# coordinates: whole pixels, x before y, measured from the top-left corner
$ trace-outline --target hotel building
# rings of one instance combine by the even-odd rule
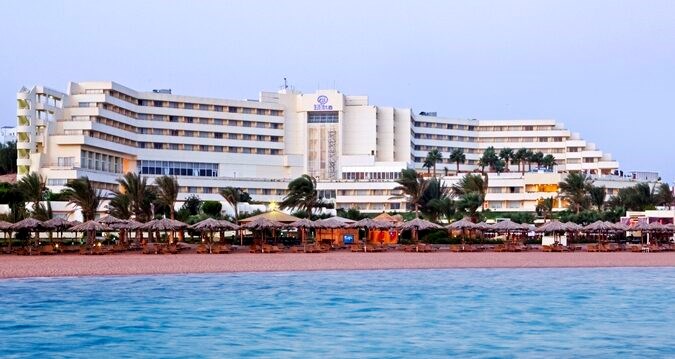
[[[609,184],[609,192],[632,183],[617,175],[618,163],[609,156],[553,120],[525,120],[491,121],[443,118],[430,113],[415,114],[412,109],[369,105],[368,97],[345,95],[335,90],[325,90],[304,94],[291,89],[261,93],[257,100],[231,100],[174,95],[169,89],[140,92],[113,82],[70,82],[66,93],[39,86],[21,89],[17,95],[17,120],[18,178],[34,171],[46,177],[49,189],[60,191],[69,179],[87,176],[101,189],[117,189],[117,180],[124,172],[137,171],[151,179],[164,174],[177,176],[181,191],[180,200],[193,193],[205,200],[222,200],[219,190],[230,185],[248,191],[254,200],[268,202],[281,200],[291,179],[306,173],[317,178],[317,186],[322,197],[335,203],[336,208],[357,207],[363,211],[376,212],[405,209],[405,199],[394,199],[395,180],[403,168],[421,169],[428,150],[436,148],[444,154],[444,161],[437,166],[445,181],[451,184],[462,176],[454,173],[456,165],[447,159],[452,148],[463,148],[468,161],[459,167],[462,172],[474,171],[485,148],[525,148],[554,155],[558,164],[553,172],[520,174],[513,163],[509,173],[491,174],[485,208],[532,211],[538,199],[556,194],[557,184],[567,171],[584,171]]]

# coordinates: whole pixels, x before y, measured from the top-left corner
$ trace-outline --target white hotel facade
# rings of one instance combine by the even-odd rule
[[[449,185],[463,176],[454,174],[456,166],[446,158],[453,148],[463,148],[468,161],[459,167],[462,172],[474,171],[485,148],[525,148],[554,155],[558,164],[552,173],[517,173],[517,165],[511,165],[511,173],[491,174],[485,208],[513,211],[533,211],[539,198],[557,196],[557,184],[567,171],[584,171],[595,177],[598,184],[607,186],[610,195],[619,188],[632,185],[632,181],[616,174],[619,164],[609,156],[553,120],[523,120],[493,121],[442,118],[429,113],[418,115],[409,109],[369,105],[367,96],[349,96],[332,89],[305,94],[289,89],[273,92],[262,92],[257,100],[230,100],[173,95],[168,89],[142,93],[113,82],[70,82],[66,93],[38,86],[17,93],[17,120],[18,178],[34,171],[45,177],[49,188],[58,192],[69,179],[87,176],[101,189],[117,189],[117,179],[125,172],[136,171],[150,178],[165,174],[176,176],[181,188],[180,200],[193,193],[205,200],[222,200],[219,190],[230,185],[248,191],[254,200],[268,202],[281,200],[291,179],[306,173],[316,177],[321,196],[335,202],[336,208],[357,208],[369,212],[405,210],[405,200],[394,198],[395,179],[403,168],[415,168],[421,171],[427,151],[437,148],[444,154],[444,162],[437,165],[438,171]]]

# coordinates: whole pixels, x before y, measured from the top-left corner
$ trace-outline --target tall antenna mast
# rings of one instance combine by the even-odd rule
[[[286,77],[282,78],[284,79],[284,89],[288,89],[287,80],[287,78]]]

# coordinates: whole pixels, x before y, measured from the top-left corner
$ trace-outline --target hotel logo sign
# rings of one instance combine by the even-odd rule
[[[324,95],[321,95],[317,97],[317,104],[314,104],[314,110],[316,111],[329,110],[333,110],[333,106],[332,105],[328,105],[328,101],[329,101],[328,97]]]

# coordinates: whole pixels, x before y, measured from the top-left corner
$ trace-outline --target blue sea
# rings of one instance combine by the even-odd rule
[[[0,281],[0,357],[136,358],[145,357],[177,358],[182,357],[348,358],[447,357],[675,357],[675,269],[612,268],[608,269],[478,269],[263,273],[22,279]]]

